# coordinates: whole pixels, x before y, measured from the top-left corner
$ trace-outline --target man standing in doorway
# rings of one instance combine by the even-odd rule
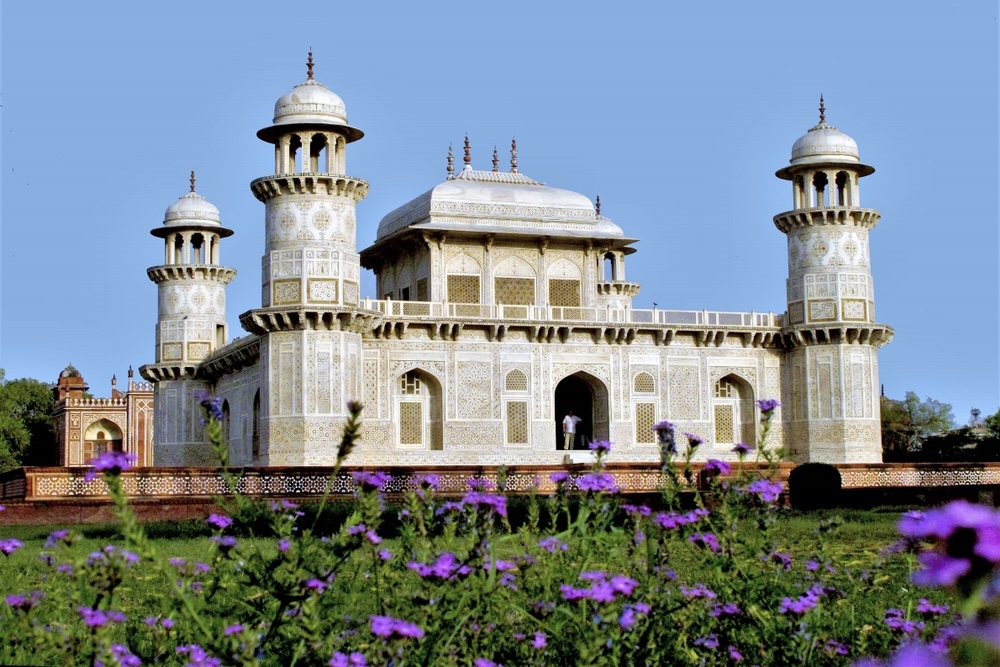
[[[577,424],[582,421],[581,418],[574,415],[572,410],[569,410],[562,423],[563,427],[564,441],[564,448],[568,450],[574,449]]]

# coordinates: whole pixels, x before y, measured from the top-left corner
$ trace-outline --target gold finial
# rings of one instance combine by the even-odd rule
[[[819,109],[820,115],[820,123],[825,123],[825,106],[823,96],[821,93],[820,100],[820,105]]]
[[[447,163],[447,172],[449,177],[453,175],[454,171],[454,164],[453,149],[450,143],[448,148]]]
[[[601,215],[601,201],[599,195],[596,198],[596,205],[595,203],[596,211],[596,215],[599,216]]]
[[[190,173],[190,192],[193,193],[195,192],[195,172],[193,169]]]
[[[498,157],[498,153],[495,145],[493,153],[492,165],[493,165],[492,172],[499,172],[498,166],[499,162]]]
[[[466,133],[464,141],[464,162],[466,166],[471,166],[471,152],[469,139]]]
[[[511,151],[511,173],[518,173],[517,160],[517,153],[516,138],[512,138]]]
[[[314,80],[313,73],[313,65],[314,67],[313,58],[313,54],[311,48],[308,53],[307,68],[307,80]]]

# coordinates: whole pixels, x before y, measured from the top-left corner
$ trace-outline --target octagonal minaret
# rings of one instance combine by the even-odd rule
[[[151,230],[151,234],[164,240],[164,264],[147,268],[147,275],[158,287],[158,317],[155,336],[156,344],[155,363],[140,367],[140,373],[154,384],[156,438],[154,446],[154,465],[161,466],[215,464],[201,425],[202,414],[194,393],[208,389],[207,383],[195,379],[198,364],[228,342],[225,288],[237,272],[220,264],[220,241],[234,232],[222,226],[218,209],[195,191],[195,178],[192,170],[190,191],[166,209],[162,225]]]
[[[856,141],[826,122],[824,104],[820,97],[820,122],[794,143],[789,165],[777,171],[775,176],[793,183],[793,209],[774,216],[775,226],[787,235],[788,252],[787,311],[783,336],[789,351],[783,414],[792,455],[799,461],[845,462],[881,462],[881,448],[877,348],[891,340],[893,330],[875,322],[875,303],[869,251],[869,232],[881,218],[877,210],[861,207],[859,180],[875,171],[860,160]]]
[[[311,50],[307,65],[307,79],[277,100],[272,124],[256,134],[274,147],[274,174],[251,182],[252,193],[265,205],[265,249],[262,261],[262,308],[241,315],[242,326],[261,337],[262,390],[261,399],[261,459],[267,465],[302,465],[332,463],[348,400],[361,397],[361,333],[366,314],[358,311],[360,266],[356,243],[356,204],[366,196],[369,184],[346,174],[346,145],[363,137],[362,131],[348,125],[344,101],[314,78]]]

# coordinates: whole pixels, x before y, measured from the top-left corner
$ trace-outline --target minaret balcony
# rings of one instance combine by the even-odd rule
[[[325,173],[294,173],[261,177],[251,182],[251,189],[254,195],[259,201],[264,202],[282,195],[319,195],[349,197],[358,203],[368,195],[369,185],[366,181],[350,176]]]
[[[775,226],[783,233],[787,233],[793,229],[815,226],[853,226],[868,229],[872,228],[879,222],[880,214],[877,210],[852,207],[825,206],[819,207],[797,209],[777,214],[773,218]]]
[[[147,269],[147,275],[151,281],[158,284],[170,280],[206,280],[228,284],[235,277],[236,273],[234,269],[218,265],[196,264],[172,264],[151,267]]]
[[[633,298],[639,293],[640,287],[639,283],[630,282],[624,281],[612,280],[610,281],[597,281],[597,288],[598,294],[604,296],[612,296],[629,298]]]

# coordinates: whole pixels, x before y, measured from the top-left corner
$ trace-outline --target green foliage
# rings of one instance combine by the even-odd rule
[[[56,462],[52,413],[54,399],[51,387],[45,383],[29,378],[4,381],[0,374],[0,472],[26,465],[52,465]]]
[[[985,418],[983,424],[986,430],[988,439],[1000,444],[1000,409],[995,413]]]
[[[797,509],[811,510],[838,507],[840,500],[842,478],[836,466],[824,463],[812,462],[799,465],[791,471],[789,478],[789,495],[792,506]]]
[[[939,402],[929,397],[922,402],[914,392],[908,391],[902,401],[881,397],[881,415],[883,450],[909,452],[919,449],[925,439],[930,436],[948,431],[954,427],[954,418],[949,404]]]

